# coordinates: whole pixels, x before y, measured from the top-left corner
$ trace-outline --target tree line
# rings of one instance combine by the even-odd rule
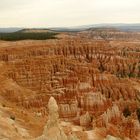
[[[31,39],[32,40],[41,40],[52,39],[56,39],[56,35],[59,33],[50,32],[40,33],[34,33],[36,32],[31,33],[19,32],[15,32],[13,33],[0,33],[0,40],[8,41],[12,41],[25,40]]]

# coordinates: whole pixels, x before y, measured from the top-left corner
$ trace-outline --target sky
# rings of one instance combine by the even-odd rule
[[[103,23],[140,23],[140,0],[0,0],[0,27],[67,27],[83,25],[87,25]]]

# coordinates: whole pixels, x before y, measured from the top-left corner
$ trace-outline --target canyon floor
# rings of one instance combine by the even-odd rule
[[[58,107],[59,120],[59,124],[65,135],[68,136],[73,135],[73,140],[140,140],[140,32],[125,32],[113,29],[105,29],[90,29],[79,32],[62,32],[57,34],[57,39],[43,40],[4,41],[0,41],[0,139],[5,140],[28,140],[35,139],[42,135],[44,131],[44,127],[50,118],[48,103],[49,99],[53,97],[57,103]],[[68,139],[72,140],[72,136]],[[49,140],[53,139],[45,139]]]

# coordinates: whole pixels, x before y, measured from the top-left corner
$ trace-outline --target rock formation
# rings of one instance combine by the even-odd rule
[[[127,137],[133,140],[139,140],[140,132],[139,119],[136,112],[140,106],[140,79],[139,81],[140,73],[140,40],[139,42],[140,34],[138,33],[124,32],[112,29],[99,29],[93,30],[91,29],[87,31],[70,33],[60,33],[61,38],[52,40],[36,41],[29,40],[13,42],[0,41],[0,103],[9,107],[8,111],[13,113],[14,112],[18,120],[23,126],[29,130],[32,137],[36,137],[40,135],[47,119],[51,120],[50,124],[48,122],[46,126],[50,125],[53,120],[48,115],[48,110],[51,111],[46,105],[49,101],[50,97],[53,96],[58,104],[58,112],[55,112],[57,118],[58,114],[62,121],[66,121],[75,126],[73,130],[77,130],[77,124],[81,129],[75,134],[86,135],[82,129],[86,130],[91,130],[89,136],[90,137],[95,129],[100,129],[100,135],[104,137],[110,135],[123,138]],[[123,115],[126,108],[129,108],[128,116]],[[57,129],[60,127],[58,119],[56,119]],[[67,130],[66,137],[68,137],[70,128],[66,128]],[[48,130],[53,130],[53,128],[45,128]]]
[[[81,116],[80,117],[80,125],[83,126],[89,126],[91,122],[91,118],[88,112],[85,112],[87,113]]]
[[[120,140],[122,139],[118,138],[108,135],[105,140]]]
[[[49,100],[48,105],[49,114],[47,123],[45,127],[44,128],[43,135],[38,138],[35,139],[38,140],[79,140],[76,138],[77,137],[73,135],[67,136],[62,129],[59,123],[58,105],[57,105],[56,101],[52,96]]]

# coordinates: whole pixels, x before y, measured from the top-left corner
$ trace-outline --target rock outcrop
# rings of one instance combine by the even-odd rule
[[[43,135],[38,138],[35,139],[38,140],[79,140],[76,138],[77,137],[73,135],[67,136],[64,132],[59,123],[58,105],[57,105],[56,101],[52,96],[49,100],[48,105],[49,114],[47,123],[44,128]]]
[[[109,135],[106,137],[107,138],[103,140],[122,140],[119,138],[117,138]]]
[[[85,114],[81,116],[80,117],[80,125],[83,126],[89,126],[91,123],[91,117],[87,111],[86,114]]]

